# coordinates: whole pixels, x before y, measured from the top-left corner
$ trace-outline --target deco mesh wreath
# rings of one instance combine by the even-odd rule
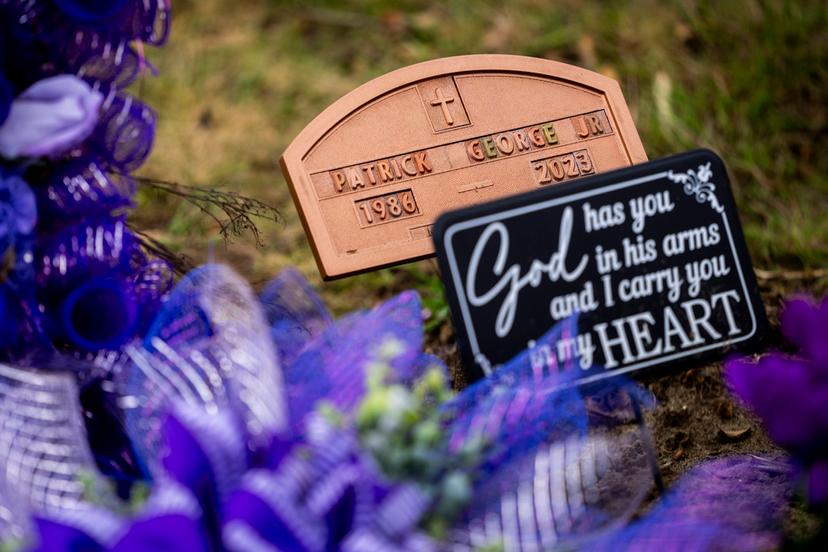
[[[117,348],[143,330],[173,280],[168,263],[148,256],[125,219],[137,187],[130,174],[146,160],[153,142],[155,112],[123,90],[147,67],[140,44],[161,45],[167,39],[170,12],[165,2],[55,0],[42,2],[5,0],[0,3],[0,151],[0,207],[4,214],[0,235],[3,264],[0,292],[2,334],[0,357],[8,361],[29,362],[54,350],[88,353]]]

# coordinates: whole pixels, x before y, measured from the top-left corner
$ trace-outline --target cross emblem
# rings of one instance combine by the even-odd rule
[[[431,100],[430,105],[435,106],[440,105],[447,124],[452,125],[454,124],[454,120],[448,107],[448,104],[454,102],[455,98],[452,96],[446,97],[444,96],[441,88],[435,88],[435,99]]]

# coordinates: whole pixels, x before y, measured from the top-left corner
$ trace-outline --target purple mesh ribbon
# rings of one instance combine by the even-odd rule
[[[362,455],[355,437],[317,416],[310,417],[304,441],[282,441],[272,467],[250,470],[225,502],[221,500],[220,479],[228,474],[228,465],[239,466],[245,454],[245,445],[231,432],[222,430],[216,416],[178,405],[164,423],[167,442],[164,458],[165,475],[160,478],[148,504],[136,518],[127,521],[86,505],[76,513],[60,510],[37,520],[42,549],[126,550],[175,550],[175,544],[187,550],[281,550],[321,552],[325,550],[435,552],[437,546],[416,527],[431,500],[414,486],[389,484],[379,475],[370,459]],[[225,484],[235,484],[237,479],[227,480]]]
[[[622,524],[629,519],[652,486],[652,475],[643,450],[644,444],[636,432],[630,431],[620,434],[597,433],[584,436],[574,435],[537,446],[534,450],[511,456],[496,469],[483,472],[474,490],[471,505],[453,531],[449,540],[460,549],[474,549],[503,545],[506,550],[523,551],[553,549],[558,546],[568,549],[576,549],[580,541],[594,534]]]
[[[701,552],[710,550],[737,551],[772,550],[781,545],[781,525],[790,489],[790,468],[784,460],[751,456],[737,456],[708,461],[684,475],[669,493],[644,517],[630,526],[589,544],[587,549],[599,551],[679,550],[689,552]]]
[[[333,324],[318,299],[297,274],[285,274],[268,288],[265,318],[246,284],[225,267],[207,266],[193,272],[180,282],[162,308],[143,342],[128,347],[125,361],[111,364],[130,433],[157,483],[172,479],[199,501],[200,515],[168,518],[206,542],[221,542],[230,549],[349,550],[437,550],[436,544],[418,529],[433,499],[413,486],[387,482],[350,429],[335,426],[313,410],[322,399],[348,413],[364,394],[365,371],[389,343],[396,344],[390,380],[408,383],[421,374],[428,358],[420,352],[423,328],[417,294],[401,294],[372,310],[353,314]],[[586,535],[625,521],[652,483],[645,447],[637,428],[592,426],[581,392],[569,385],[567,366],[558,374],[536,372],[525,354],[506,364],[490,379],[468,389],[443,410],[452,452],[481,439],[487,444],[474,476],[474,500],[450,535],[456,549],[502,543],[515,550],[530,550],[562,543],[573,545]],[[287,345],[285,396],[272,378],[280,372],[272,342]],[[575,327],[572,320],[552,329],[539,343],[553,343]],[[292,432],[286,432],[285,403],[292,405]],[[148,526],[132,523],[128,532]],[[244,474],[253,459],[259,463]],[[154,290],[151,270],[147,285]]]
[[[158,301],[168,293],[174,284],[174,273],[171,267],[166,261],[146,256],[139,250],[133,250],[132,265],[135,267],[132,280],[133,287],[140,303],[145,304]],[[154,308],[153,315],[158,311]]]
[[[280,369],[264,318],[248,285],[229,268],[219,265],[207,265],[191,272],[178,283],[163,306],[142,344],[127,347],[128,362],[117,369],[116,382],[128,406],[125,413],[128,430],[135,440],[139,454],[151,472],[158,472],[152,461],[160,456],[162,420],[171,402],[180,401],[209,413],[227,410],[237,415],[243,426],[246,441],[251,448],[266,443],[274,435],[284,431],[287,424]]]
[[[333,320],[321,299],[296,269],[289,268],[285,270],[269,283],[262,292],[259,298],[270,328],[272,338],[282,364],[286,366],[292,364],[296,357],[309,342],[333,324]]]
[[[72,289],[91,277],[107,275],[114,271],[127,274],[131,269],[132,256],[137,246],[137,240],[127,228],[124,218],[97,217],[76,225],[70,226],[50,238],[43,238],[44,245],[39,256],[39,264],[37,278],[38,285],[44,290],[51,293]]]
[[[29,0],[5,0],[4,4],[8,5],[16,16],[38,30],[50,30],[52,35],[61,35],[70,36],[84,31],[92,36],[75,38],[76,47],[80,48],[85,37],[89,44],[107,43],[106,38],[119,37],[128,40],[139,40],[146,43],[159,46],[166,40],[169,28],[169,17],[170,3],[166,0],[53,0],[54,6],[50,6],[48,2],[40,2]]]
[[[222,495],[236,485],[245,465],[246,448],[231,420],[223,413],[206,414],[201,410],[196,410],[176,402],[173,413],[164,420],[165,445],[160,453],[164,468],[155,483],[153,493],[138,515],[131,519],[120,518],[109,511],[83,504],[75,511],[62,510],[51,511],[37,520],[41,550],[140,551],[151,549],[172,552],[178,550],[214,550],[218,541],[219,515]]]
[[[525,350],[499,368],[490,376],[468,387],[442,408],[448,419],[447,432],[450,451],[457,452],[474,440],[482,440],[491,444],[487,464],[494,467],[503,455],[515,454],[519,450],[533,449],[539,442],[573,433],[585,434],[587,428],[588,418],[580,392],[568,385],[576,375],[574,360],[553,374],[546,369],[534,368],[531,361],[531,351]],[[538,348],[547,345],[554,346],[558,340],[575,332],[578,318],[574,316],[557,324],[536,342]]]
[[[136,332],[139,315],[134,291],[130,283],[121,278],[105,277],[95,277],[85,281],[72,291],[63,301],[60,308],[62,333],[66,340],[78,348],[89,351],[104,349],[116,349],[126,342]]]
[[[165,474],[186,487],[203,503],[215,500],[215,507],[221,508],[220,499],[226,498],[238,484],[247,467],[246,443],[231,412],[212,412],[190,406],[180,402],[173,402],[172,413],[165,420],[163,426],[164,444],[158,454]]]
[[[124,519],[103,508],[87,505],[75,511],[64,511],[52,512],[50,516],[36,518],[38,541],[33,550],[44,552],[59,550],[82,550],[86,552],[143,552],[149,550],[164,552],[177,552],[182,550],[197,552],[206,552],[212,549],[200,524],[202,511],[197,501],[186,489],[171,481],[165,481],[158,484],[140,513],[131,520]]]
[[[292,363],[284,367],[288,402],[294,428],[300,430],[305,416],[323,399],[343,411],[350,411],[361,399],[365,391],[366,368],[377,359],[383,345],[392,342],[399,347],[398,355],[391,361],[392,379],[405,383],[413,381],[427,365],[421,357],[423,330],[419,297],[415,292],[404,292],[369,311],[353,313],[338,320],[334,325],[326,327],[318,336],[307,343]]]
[[[99,215],[107,215],[117,210],[133,206],[132,198],[135,192],[135,182],[126,175],[108,173],[106,167],[94,160],[80,159],[66,162],[55,167],[44,184],[36,187],[38,211],[42,222],[48,222],[48,218],[69,219]]]
[[[92,2],[84,0],[55,0],[51,2],[27,0],[1,0],[0,5],[6,12],[7,30],[14,55],[9,57],[7,70],[20,90],[40,79],[59,74],[77,74],[107,96],[125,88],[135,80],[143,66],[148,65],[135,41],[158,46],[167,40],[170,21],[170,6],[168,0],[120,0]]]
[[[370,460],[362,456],[356,438],[346,430],[334,428],[317,414],[307,418],[306,442],[289,444],[280,461],[271,469],[252,470],[245,477],[240,488],[230,499],[224,530],[225,545],[231,550],[279,549],[312,552],[335,549],[351,552],[367,550],[386,551],[436,551],[434,543],[416,528],[431,500],[414,486],[385,483]]]
[[[569,546],[585,536],[627,520],[652,486],[653,478],[648,458],[650,445],[637,426],[606,427],[604,423],[596,424],[587,408],[591,393],[571,385],[579,373],[574,358],[550,373],[547,363],[533,363],[533,357],[546,346],[554,347],[559,340],[573,335],[577,328],[577,315],[558,323],[536,342],[535,349],[525,351],[503,365],[489,377],[469,387],[444,406],[449,451],[458,453],[478,442],[485,444],[471,504],[451,538],[458,547],[478,547],[503,545],[509,550],[530,550],[547,549],[565,542]],[[615,390],[631,394],[638,400],[645,394],[632,382],[614,383]]]
[[[43,316],[37,304],[33,283],[35,272],[35,258],[32,238],[18,236],[14,249],[14,264],[8,271],[5,280],[0,287],[0,307],[4,314],[0,319],[0,357],[16,364],[34,364],[51,353],[52,346],[45,332]]]
[[[143,164],[152,148],[156,118],[155,112],[147,106],[131,96],[112,93],[105,99],[98,124],[86,147],[91,149],[90,153],[103,160],[108,167],[117,173],[132,172]]]
[[[0,475],[0,547],[11,542],[23,542],[31,536],[32,531],[29,506],[27,501],[7,480],[6,475],[3,471]]]
[[[82,500],[84,488],[79,476],[84,475],[99,485],[95,463],[89,450],[78,398],[78,391],[71,373],[47,373],[0,364],[0,464],[6,484],[28,501],[28,506],[36,513],[45,513],[56,509],[69,510],[77,508]]]
[[[65,341],[82,350],[117,349],[147,325],[150,314],[155,312],[159,302],[172,284],[173,272],[165,261],[150,259],[142,252],[136,237],[127,229],[124,217],[114,218],[102,216],[66,227],[52,236],[43,236],[39,254],[36,281],[38,285],[38,299],[50,317],[50,332],[53,338]]]

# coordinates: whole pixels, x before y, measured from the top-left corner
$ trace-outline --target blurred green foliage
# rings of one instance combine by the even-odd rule
[[[541,0],[428,2],[372,0],[342,2],[175,0],[172,39],[166,48],[148,53],[161,76],[139,82],[138,93],[160,112],[156,148],[144,174],[191,184],[222,185],[272,203],[282,211],[283,225],[265,225],[266,247],[259,250],[245,240],[230,248],[216,247],[211,254],[231,262],[255,282],[264,281],[289,262],[315,278],[315,265],[276,161],[284,148],[305,124],[336,99],[371,78],[400,67],[431,58],[470,53],[511,53],[556,59],[604,73],[619,80],[650,158],[704,146],[719,151],[730,167],[749,246],[756,265],[767,269],[828,267],[828,156],[820,154],[828,147],[828,8],[823,1],[757,1],[648,0],[615,2],[565,0],[550,3]],[[326,294],[336,311],[367,305],[365,300],[413,285],[426,292],[427,308],[440,317],[439,283],[433,265],[423,262],[352,278],[326,286]],[[206,260],[209,240],[216,228],[190,204],[147,196],[136,218],[157,237],[200,261]]]
[[[468,504],[472,494],[473,474],[477,472],[486,443],[482,438],[470,439],[457,451],[450,451],[444,427],[444,416],[439,409],[453,396],[442,368],[436,366],[426,369],[412,387],[389,382],[392,360],[404,351],[404,345],[388,338],[377,353],[375,361],[366,367],[366,393],[356,411],[355,426],[363,447],[371,454],[386,477],[394,481],[414,482],[433,504],[421,524],[434,538],[443,539],[457,517]]]

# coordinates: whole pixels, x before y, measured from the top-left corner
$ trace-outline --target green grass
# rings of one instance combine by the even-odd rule
[[[649,157],[654,158],[696,147],[709,147],[719,152],[728,163],[754,264],[767,270],[828,267],[828,128],[828,10],[823,2],[691,1],[584,2],[572,0],[548,2],[538,0],[419,2],[360,1],[296,2],[176,0],[171,41],[164,49],[148,52],[161,76],[142,80],[136,91],[160,113],[155,149],[142,174],[186,183],[220,186],[262,199],[280,208],[283,223],[262,225],[266,245],[258,250],[251,240],[240,239],[227,248],[215,242],[215,226],[194,207],[154,195],[144,197],[136,221],[153,229],[153,234],[199,262],[212,257],[230,262],[256,283],[266,280],[287,264],[293,264],[317,282],[315,265],[277,162],[282,150],[306,123],[339,97],[377,75],[422,60],[458,54],[497,52],[545,57],[583,66],[619,79]],[[384,270],[327,285],[325,294],[337,311],[366,306],[377,298],[411,284],[439,298],[439,287],[434,266],[424,261],[396,270]],[[437,298],[428,308],[440,309]]]

